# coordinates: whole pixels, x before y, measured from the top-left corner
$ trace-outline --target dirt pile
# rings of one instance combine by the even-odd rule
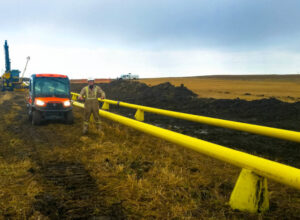
[[[197,98],[197,95],[185,87],[184,85],[177,87],[169,83],[165,83],[150,87],[145,84],[134,81],[116,80],[110,83],[104,84],[99,84],[107,94],[107,98],[110,99],[161,108],[188,113],[219,118],[256,123],[263,123],[267,122],[277,124],[276,121],[291,121],[300,120],[300,102],[292,103],[283,102],[274,98],[249,101],[238,99],[223,99],[201,98]],[[71,89],[78,93],[85,84],[72,84]],[[283,127],[293,129],[300,128],[300,126],[295,126],[286,124],[283,124]]]
[[[179,87],[176,87],[169,83],[168,82],[151,87],[147,86],[145,83],[141,83],[136,81],[118,80],[115,80],[110,83],[103,84],[99,84],[103,90],[107,93],[107,98],[117,100],[128,102],[134,102],[139,104],[156,106],[167,105],[174,103],[185,101],[187,99],[191,99],[198,96],[183,85]],[[85,84],[71,84],[71,90],[74,91],[79,92],[80,90]]]

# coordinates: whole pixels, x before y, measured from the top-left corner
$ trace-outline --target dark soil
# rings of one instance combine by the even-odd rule
[[[58,146],[62,148],[69,146],[75,146],[81,143],[78,134],[81,134],[82,122],[78,120],[72,125],[67,125],[59,121],[53,121],[49,123],[45,123],[41,126],[32,126],[28,119],[25,104],[24,94],[21,93],[17,94],[13,94],[13,98],[4,102],[1,106],[0,110],[1,118],[0,155],[6,162],[13,163],[30,158],[35,167],[27,170],[28,174],[32,175],[31,180],[35,181],[46,190],[36,195],[32,204],[32,211],[26,214],[26,219],[35,215],[34,213],[39,213],[35,219],[121,219],[115,211],[117,207],[105,207],[103,197],[103,192],[99,192],[96,182],[90,175],[82,163],[74,160],[74,154],[70,155],[69,158],[61,157],[55,152],[51,155],[51,151]],[[15,213],[6,214],[0,205],[0,216],[10,216],[6,219],[22,219]],[[22,140],[22,145],[11,143],[13,139]],[[11,120],[5,120],[5,117],[12,112],[14,116]],[[119,215],[123,216],[123,212],[119,210]],[[4,147],[10,144],[15,147]],[[28,195],[24,194],[25,199]],[[16,106],[21,108],[15,109]],[[25,210],[26,207],[21,207]]]
[[[134,81],[117,80],[107,84],[99,84],[106,93],[108,99],[121,101],[187,113],[254,124],[291,130],[300,131],[300,102],[292,103],[283,102],[274,98],[249,101],[238,99],[225,99],[197,98],[197,95],[183,86],[176,87],[169,83],[165,83],[155,86],[150,87],[145,84]],[[287,164],[300,168],[300,149],[299,144],[267,137],[201,124],[149,113],[145,113],[145,122],[193,136],[215,143],[257,155]],[[135,110],[110,105],[110,110],[130,117],[134,116]],[[71,84],[72,91],[77,92],[86,84]]]

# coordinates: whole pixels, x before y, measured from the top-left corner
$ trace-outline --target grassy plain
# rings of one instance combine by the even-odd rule
[[[180,86],[182,84],[197,94],[201,98],[231,99],[240,98],[240,99],[251,100],[273,97],[283,101],[292,102],[300,101],[300,75],[243,75],[239,76],[209,76],[162,78],[150,78],[138,80],[152,86],[162,83],[169,82],[176,86]]]

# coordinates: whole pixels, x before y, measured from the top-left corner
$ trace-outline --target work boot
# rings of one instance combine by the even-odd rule
[[[83,135],[87,134],[88,132],[88,125],[86,124],[84,124],[83,129]]]
[[[88,133],[88,129],[84,127],[83,130],[83,135],[86,135]]]
[[[102,129],[101,124],[102,123],[98,122],[96,124],[97,131],[101,131]]]

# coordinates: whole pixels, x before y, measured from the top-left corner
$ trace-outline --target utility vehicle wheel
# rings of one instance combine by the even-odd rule
[[[74,119],[72,111],[68,111],[65,116],[65,119],[66,123],[71,124],[73,123]]]
[[[32,114],[32,125],[40,125],[42,120],[41,113],[38,111],[33,111]]]
[[[29,121],[32,121],[32,110],[31,112],[28,108],[28,117]]]

